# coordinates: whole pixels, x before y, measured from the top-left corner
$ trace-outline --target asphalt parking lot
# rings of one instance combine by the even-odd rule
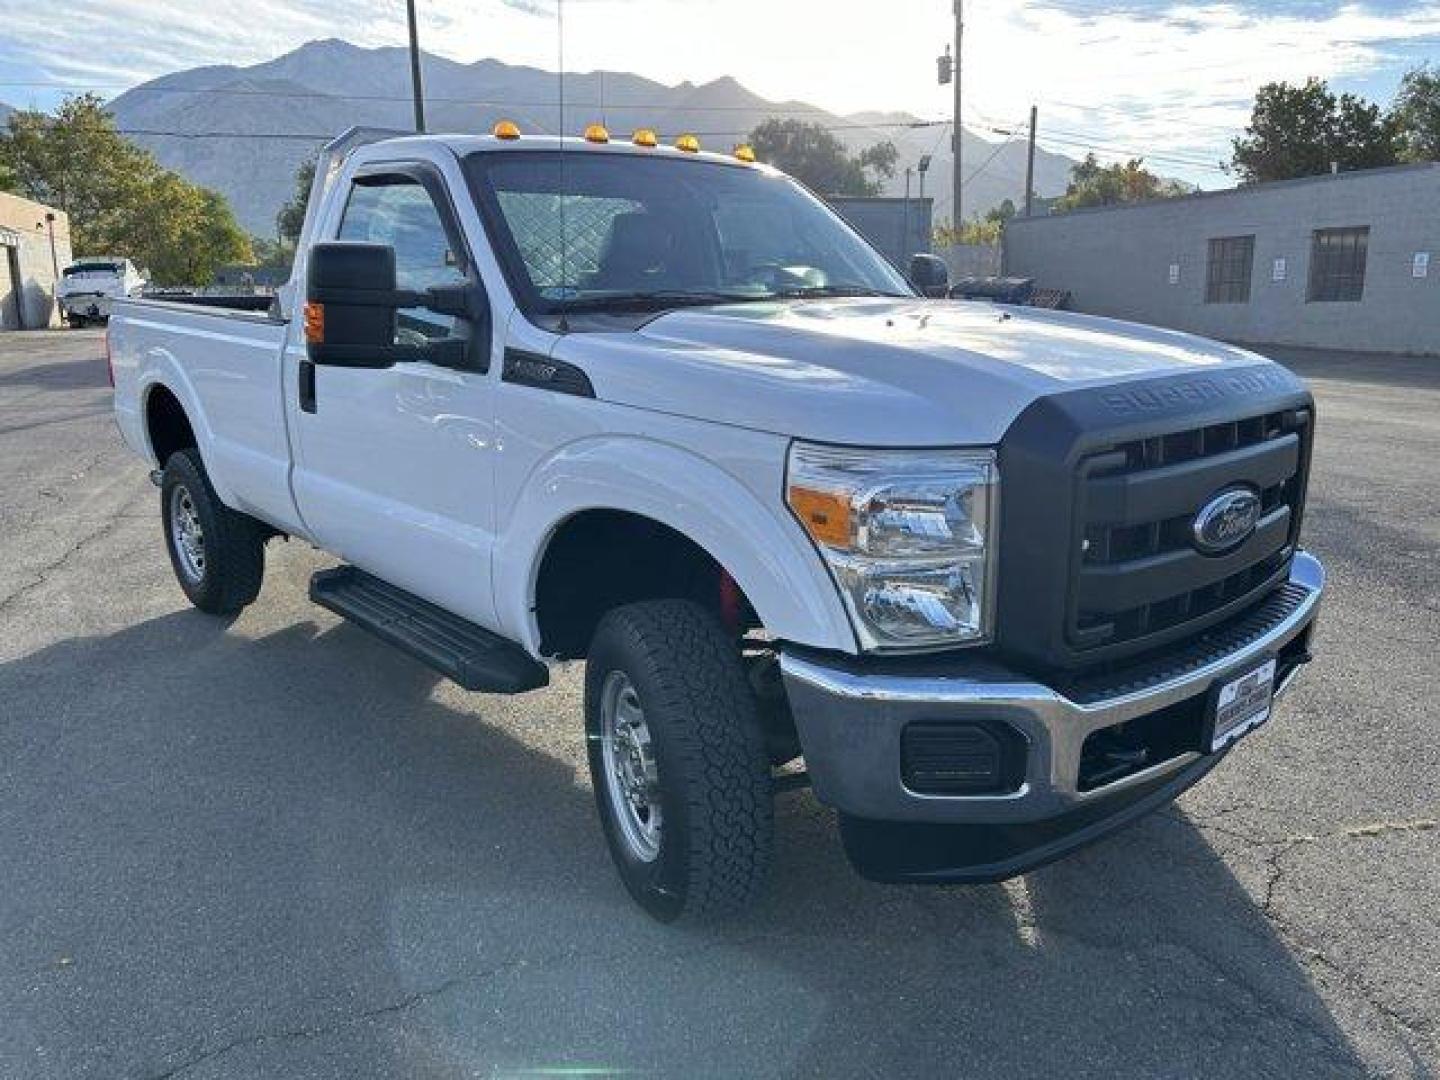
[[[803,791],[780,797],[778,874],[768,900],[743,922],[682,930],[653,924],[626,897],[604,851],[585,772],[577,671],[564,672],[549,690],[519,699],[468,695],[307,602],[308,575],[329,560],[299,543],[272,543],[261,600],[229,624],[190,610],[173,580],[159,535],[157,494],[114,432],[98,333],[0,334],[0,1077],[44,1078],[467,1077],[551,1075],[1237,1077],[1430,1076],[1440,1069],[1440,417],[1440,361],[1307,355],[1294,366],[1313,381],[1322,413],[1306,541],[1327,561],[1332,583],[1314,663],[1271,722],[1176,806],[1075,857],[1001,887],[912,889],[865,884],[844,863],[830,814]]]

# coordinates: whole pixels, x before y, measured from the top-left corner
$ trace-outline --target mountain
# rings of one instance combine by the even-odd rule
[[[293,190],[295,168],[324,141],[353,125],[410,129],[413,123],[408,52],[402,48],[364,48],[334,39],[312,42],[272,60],[248,67],[210,66],[169,74],[127,91],[110,103],[120,129],[155,154],[162,164],[227,196],[242,225],[256,235],[273,236],[275,214]],[[925,190],[937,198],[937,219],[948,219],[951,166],[948,127],[900,127],[917,121],[907,114],[866,113],[843,118],[802,102],[769,102],[729,77],[698,85],[686,81],[672,87],[633,74],[613,72],[566,73],[565,123],[560,124],[555,73],[485,58],[469,65],[425,53],[422,63],[426,93],[427,127],[432,131],[484,133],[501,117],[513,118],[524,130],[579,132],[587,122],[601,118],[617,133],[645,125],[669,134],[695,130],[707,147],[730,147],[763,120],[779,115],[827,124],[854,150],[888,138],[897,144],[901,174],[888,184],[887,194],[904,192],[903,169],[924,154],[934,155]],[[1025,151],[1023,139],[1001,147],[966,130],[964,137],[967,215],[1022,197]],[[1043,151],[1036,153],[1036,188],[1045,195],[1064,191],[1071,160]]]

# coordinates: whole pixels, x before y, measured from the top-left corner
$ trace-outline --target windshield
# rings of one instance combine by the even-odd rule
[[[760,169],[670,157],[575,153],[563,155],[555,151],[473,154],[467,161],[503,262],[524,307],[550,314],[610,308],[662,308],[687,304],[835,295],[914,295],[902,276],[833,212],[792,180]]]

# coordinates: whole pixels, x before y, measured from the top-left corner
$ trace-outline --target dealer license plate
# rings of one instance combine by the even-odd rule
[[[1271,658],[1258,667],[1219,685],[1214,694],[1213,717],[1210,726],[1209,751],[1215,752],[1234,742],[1267,721],[1271,712],[1276,666],[1275,660]]]

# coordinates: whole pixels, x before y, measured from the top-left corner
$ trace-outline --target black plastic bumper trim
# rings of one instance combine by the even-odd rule
[[[895,884],[985,884],[1008,880],[1065,857],[1164,806],[1200,780],[1223,759],[1227,751],[1202,757],[1174,773],[1051,819],[1015,824],[938,824],[877,821],[841,814],[841,833],[846,854],[857,873],[871,881]]]

